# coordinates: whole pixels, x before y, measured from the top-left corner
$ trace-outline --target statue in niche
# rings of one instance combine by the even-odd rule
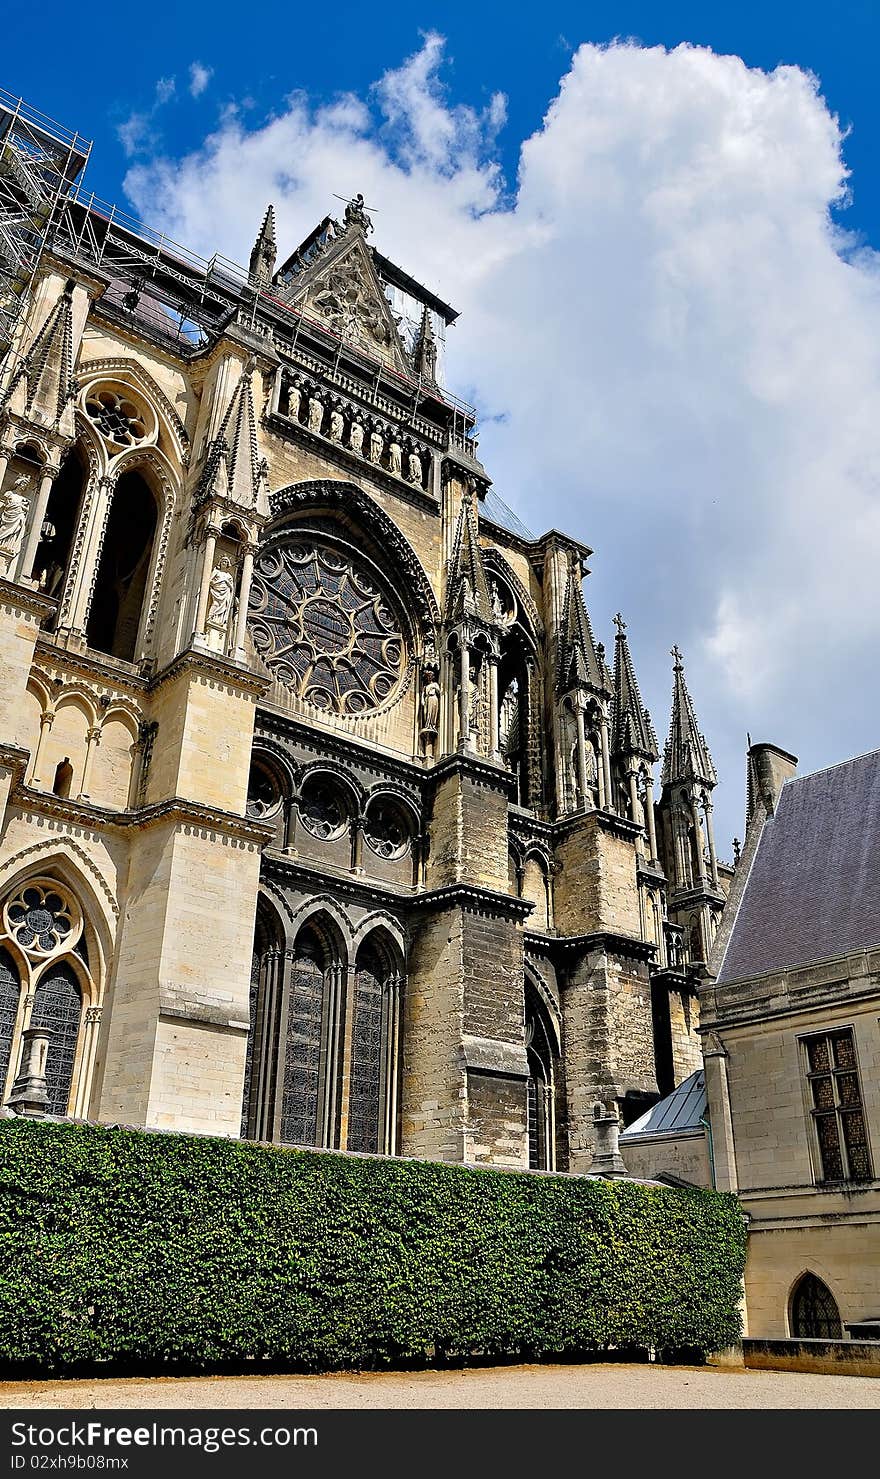
[[[407,458],[407,481],[412,484],[422,486],[423,474],[421,459],[415,451],[409,451]]]
[[[501,598],[498,583],[493,580],[490,584],[490,596],[493,614],[494,618],[498,624],[504,624],[506,617],[506,613]]]
[[[313,432],[320,433],[324,415],[324,406],[322,401],[316,396],[313,395],[309,397],[308,406],[308,429]]]
[[[351,450],[357,454],[361,454],[363,449],[364,427],[362,423],[356,419],[352,419],[349,436],[349,445]]]
[[[338,407],[334,407],[331,412],[329,427],[329,436],[331,441],[338,443],[342,441],[344,429],[344,421],[343,416]]]
[[[436,670],[426,670],[421,697],[421,720],[420,731],[423,736],[433,736],[438,732],[441,690],[437,677]]]
[[[371,463],[380,464],[384,447],[383,439],[379,431],[374,429],[370,432],[368,457]]]
[[[0,547],[11,557],[18,552],[25,529],[30,503],[29,499],[22,493],[9,490],[3,496],[0,506]],[[30,479],[24,474],[15,480],[13,487],[30,486]]]
[[[402,449],[400,444],[393,438],[389,445],[389,471],[394,475],[399,477],[402,476]]]
[[[289,386],[288,405],[288,417],[294,421],[298,421],[300,417],[302,394],[301,388],[294,382]]]
[[[209,604],[207,618],[207,625],[221,629],[226,629],[234,595],[234,582],[232,577],[230,560],[224,556],[220,560],[211,577],[209,584]]]

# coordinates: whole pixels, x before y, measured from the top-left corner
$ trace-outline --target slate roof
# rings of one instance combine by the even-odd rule
[[[707,1112],[707,1100],[704,1071],[699,1069],[689,1076],[669,1095],[650,1108],[646,1113],[627,1127],[621,1134],[621,1140],[640,1135],[698,1131],[702,1128],[701,1119]]]
[[[534,540],[533,534],[492,488],[489,488],[480,503],[480,513],[482,517],[522,539],[530,542]]]
[[[880,749],[821,771],[786,781],[774,816],[765,823],[718,977],[718,984],[824,960],[880,945],[880,754]]]

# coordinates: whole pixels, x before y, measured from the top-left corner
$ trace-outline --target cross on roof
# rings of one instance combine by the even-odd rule
[[[621,636],[625,633],[627,625],[619,611],[613,619],[613,621],[617,628],[619,636]]]
[[[683,655],[677,645],[676,643],[671,650],[671,655],[673,656],[676,668],[681,668],[683,665]]]

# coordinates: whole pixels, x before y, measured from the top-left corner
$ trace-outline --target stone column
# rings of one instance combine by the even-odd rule
[[[719,885],[718,869],[712,818],[713,805],[707,796],[704,800],[704,809],[706,821],[706,832],[709,852],[711,881],[716,890]]]
[[[90,727],[87,732],[87,743],[81,782],[77,800],[89,800],[89,786],[92,767],[95,753],[100,742],[101,730],[97,727]]]
[[[594,1133],[594,1149],[589,1173],[611,1178],[616,1178],[628,1175],[625,1165],[619,1151],[619,1114],[615,1104],[604,1104],[596,1102],[593,1107]]]
[[[586,807],[588,798],[589,787],[586,764],[586,738],[583,705],[577,701],[575,709],[575,714],[577,733],[577,763],[578,785],[578,800],[581,806]]]
[[[245,638],[249,597],[253,573],[255,546],[246,544],[243,557],[239,591],[239,598],[234,647],[234,656],[242,660],[245,655]]]
[[[492,760],[500,760],[499,707],[498,672],[499,658],[498,653],[490,653],[488,657],[489,667],[489,697],[490,711],[489,718],[490,740],[489,749]]]
[[[201,581],[194,634],[198,636],[204,636],[209,597],[209,586],[213,572],[217,538],[220,531],[214,526],[209,525],[206,534]]]
[[[0,490],[2,490],[2,484],[9,462],[12,458],[14,449],[9,445],[4,444],[0,446]]]
[[[705,866],[703,855],[703,836],[698,801],[692,797],[690,802],[694,829],[694,847],[696,867],[700,886],[705,888],[706,880]]]
[[[363,817],[359,816],[352,819],[351,848],[351,868],[353,872],[363,873],[363,851],[364,821]]]
[[[290,852],[295,852],[295,840],[298,812],[297,798],[291,796],[288,804],[285,827],[285,839],[284,843],[285,851]]]
[[[47,464],[42,473],[36,498],[31,511],[31,521],[20,568],[20,575],[27,579],[31,578],[49,498],[53,482],[60,471],[60,467]]]
[[[604,778],[605,800],[605,808],[613,811],[613,790],[611,781],[610,762],[609,724],[607,716],[603,710],[600,719],[600,741],[602,773]]]
[[[48,1100],[46,1077],[46,1066],[50,1042],[54,1034],[51,1028],[44,1027],[27,1027],[22,1034],[22,1053],[20,1067],[6,1105],[18,1114],[40,1117],[47,1112]]]
[[[44,711],[40,717],[40,729],[33,763],[33,767],[29,783],[32,787],[37,788],[41,787],[40,772],[43,755],[45,736],[51,728],[55,715],[54,711]]]
[[[471,746],[470,737],[470,655],[469,644],[462,639],[459,645],[459,748],[470,750]]]
[[[653,792],[653,779],[649,773],[645,774],[645,796],[644,807],[648,836],[650,860],[655,863],[658,858]]]
[[[713,1032],[705,1035],[703,1043],[703,1054],[711,1129],[709,1129],[713,1183],[717,1190],[737,1193],[738,1179],[729,1089],[728,1054],[720,1038]]]
[[[73,1113],[75,1117],[86,1118],[88,1111],[91,1085],[95,1058],[97,1053],[98,1035],[102,1012],[101,1006],[91,1006],[86,1009],[84,1016],[84,1037],[79,1076]]]

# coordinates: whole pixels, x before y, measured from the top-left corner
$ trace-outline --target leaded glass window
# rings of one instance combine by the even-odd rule
[[[402,623],[394,604],[365,560],[318,539],[305,537],[265,549],[257,558],[249,603],[249,623],[254,646],[278,681],[319,709],[350,717],[377,709],[393,695],[405,672],[405,648]]]
[[[290,972],[280,1135],[282,1141],[295,1144],[314,1145],[318,1143],[322,1031],[325,991],[325,957],[319,941],[312,935],[307,935],[298,941]]]
[[[371,804],[364,825],[364,836],[368,845],[377,855],[387,859],[398,859],[409,853],[411,841],[411,828],[407,817],[402,809],[386,798],[380,797]]]
[[[871,1180],[872,1170],[859,1082],[853,1033],[850,1027],[804,1039],[808,1086],[822,1181]]]
[[[63,962],[49,970],[36,987],[30,1025],[48,1028],[52,1031],[47,1060],[46,1073],[49,1114],[67,1115],[82,1005],[82,1001],[78,982],[70,965]]]
[[[551,1170],[555,1168],[555,1153],[553,1119],[554,1051],[544,1009],[533,987],[528,987],[526,995],[525,1036],[529,1075],[526,1087],[527,1131],[530,1169]]]
[[[792,1337],[838,1340],[842,1339],[842,1326],[838,1306],[831,1292],[825,1284],[812,1273],[805,1273],[792,1293],[790,1321]]]
[[[77,908],[65,891],[48,882],[34,881],[22,888],[6,905],[6,916],[9,932],[22,949],[33,955],[46,956],[71,946],[78,935],[79,917]]]
[[[380,1123],[387,1055],[386,1046],[387,1031],[390,1024],[388,972],[377,951],[367,948],[359,956],[355,979],[355,989],[347,1148],[351,1151],[376,1152],[386,1148],[380,1141]]]
[[[312,835],[322,840],[329,840],[341,836],[348,822],[348,812],[344,798],[338,786],[323,777],[318,777],[306,784],[299,802],[299,815],[303,826]]]
[[[9,1067],[13,1036],[18,1013],[20,996],[20,984],[18,974],[12,960],[7,951],[0,949],[0,1103],[3,1099]]]

